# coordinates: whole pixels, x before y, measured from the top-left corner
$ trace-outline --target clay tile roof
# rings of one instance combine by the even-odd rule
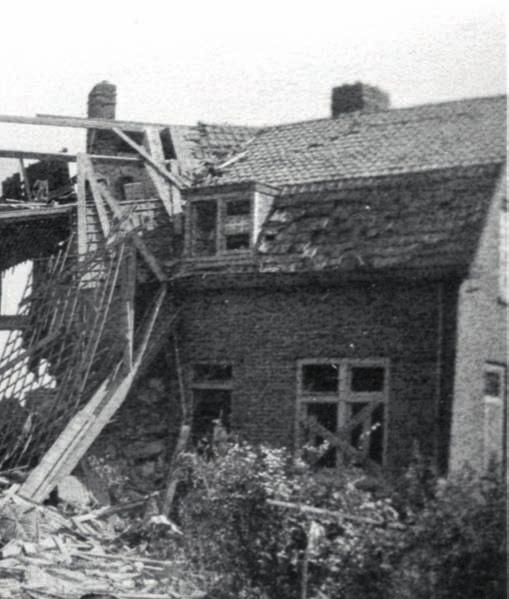
[[[278,186],[301,185],[316,181],[329,181],[348,178],[372,177],[472,165],[503,162],[506,151],[506,96],[498,96],[463,100],[367,113],[358,112],[345,114],[335,119],[330,118],[269,127],[259,132],[255,140],[250,144],[245,158],[236,162],[212,183],[252,180]],[[208,133],[211,139],[215,139],[215,132],[212,128]]]
[[[183,169],[191,172],[202,167],[204,163],[219,163],[256,135],[258,128],[230,125],[215,125],[200,123],[195,126],[170,126],[171,137],[179,162]]]
[[[466,267],[473,257],[498,180],[501,166],[485,165],[416,175],[374,179],[362,186],[353,187],[348,185],[333,191],[299,193],[295,195],[283,195],[276,199],[273,209],[263,227],[259,240],[261,270],[272,271],[325,270],[329,269],[349,270],[391,268]]]

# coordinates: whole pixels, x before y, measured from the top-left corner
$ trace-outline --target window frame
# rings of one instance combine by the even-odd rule
[[[208,360],[193,362],[189,367],[189,386],[192,402],[192,414],[194,415],[199,403],[196,399],[196,391],[225,391],[229,392],[229,413],[227,426],[227,430],[231,430],[232,424],[231,420],[233,403],[233,377],[234,375],[232,362],[219,360],[215,361]],[[228,367],[232,370],[229,379],[212,379],[208,380],[200,379],[195,377],[195,370],[197,366],[205,366],[207,365],[223,367]],[[192,430],[194,426],[194,417],[192,423]]]
[[[337,404],[337,420],[335,433],[339,431],[352,419],[350,407],[353,404],[370,403],[378,400],[382,401],[384,409],[382,450],[381,465],[385,465],[386,461],[389,425],[388,410],[390,391],[390,359],[381,357],[371,358],[306,358],[297,360],[297,377],[295,439],[295,448],[299,448],[303,443],[300,421],[301,416],[305,415],[305,409],[308,404]],[[334,364],[338,366],[338,389],[337,393],[320,392],[310,393],[303,390],[303,366],[315,364]],[[352,368],[356,367],[382,367],[384,371],[384,382],[382,391],[356,392],[351,390]],[[364,423],[363,435],[371,428],[369,421]],[[370,445],[368,442],[362,449],[363,454],[368,454]]]
[[[195,259],[207,259],[232,256],[245,256],[253,253],[255,243],[254,236],[255,201],[253,191],[247,192],[237,192],[230,195],[218,196],[207,198],[202,197],[190,199],[188,214],[189,221],[187,249],[188,256]],[[195,242],[196,222],[195,209],[196,203],[210,202],[216,204],[215,241],[215,252],[211,254],[198,254],[194,248]],[[226,240],[229,235],[248,235],[248,248],[234,249],[226,249]],[[227,204],[236,202],[249,202],[249,213],[245,215],[227,215]],[[242,224],[243,219],[246,223]]]
[[[490,403],[503,404],[507,393],[507,367],[503,364],[495,362],[490,362],[488,361],[484,363],[482,372],[483,376],[482,382],[483,386],[482,391],[482,400],[486,403]],[[495,373],[500,375],[500,395],[498,396],[487,395],[485,392],[485,373]]]

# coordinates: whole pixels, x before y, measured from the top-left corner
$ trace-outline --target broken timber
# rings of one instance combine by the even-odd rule
[[[101,385],[87,404],[69,423],[46,454],[42,458],[40,463],[30,474],[18,491],[18,495],[36,502],[42,502],[61,479],[71,473],[102,430],[125,399],[135,377],[142,364],[153,330],[166,295],[166,289],[163,285],[160,291],[146,327],[141,344],[137,351],[132,367],[123,375],[120,362],[115,370]]]

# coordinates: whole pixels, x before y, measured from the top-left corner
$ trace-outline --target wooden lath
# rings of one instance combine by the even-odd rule
[[[0,123],[18,124],[74,128],[111,130],[117,128],[132,132],[143,132],[147,126],[153,126],[162,129],[168,127],[168,124],[147,123],[132,121],[124,121],[104,119],[96,119],[70,116],[48,115],[38,115],[34,117],[27,117],[15,115],[0,115]]]
[[[70,474],[125,399],[137,374],[143,363],[150,340],[167,292],[166,287],[162,285],[143,332],[142,339],[138,347],[131,367],[126,369],[124,359],[119,362],[113,372],[103,382],[86,405],[68,424],[38,465],[30,474],[18,491],[18,495],[36,502],[42,502],[62,478]]]
[[[130,137],[119,128],[114,128],[113,131],[127,144],[133,149],[162,177],[172,184],[178,189],[187,186],[183,179],[170,172],[158,161],[147,152],[144,147],[139,145]]]
[[[85,154],[78,154],[78,246],[80,254],[85,254],[87,250],[87,207],[86,184],[88,182],[103,236],[105,240],[109,237],[112,225],[106,210],[106,205],[110,209],[116,222],[123,232],[128,232],[133,243],[158,281],[164,281],[166,277],[157,259],[149,249],[140,234],[135,230],[135,226],[131,221],[130,217],[126,214],[107,188],[99,183],[90,157]]]
[[[315,416],[304,416],[300,418],[300,422],[303,427],[309,431],[321,437],[329,443],[332,447],[337,449],[347,457],[367,466],[371,469],[377,472],[381,470],[381,465],[369,458],[366,453],[354,448],[349,439],[349,435],[356,427],[369,421],[373,413],[379,406],[384,405],[383,401],[373,401],[368,404],[348,421],[342,428],[335,432],[330,431],[329,429],[320,424]]]

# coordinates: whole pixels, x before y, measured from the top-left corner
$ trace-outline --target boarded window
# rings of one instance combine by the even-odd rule
[[[387,400],[388,360],[374,358],[366,360],[338,359],[316,360],[303,360],[299,362],[298,383],[298,402],[304,407],[297,412],[316,417],[317,422],[334,433],[344,435],[343,440],[359,451],[358,457],[368,458],[383,463],[385,440],[385,407]],[[328,456],[323,465],[330,465],[335,461]],[[315,442],[322,440],[317,436]],[[334,455],[338,450],[332,449]],[[353,418],[355,423],[350,424]],[[347,430],[341,433],[342,428]]]

